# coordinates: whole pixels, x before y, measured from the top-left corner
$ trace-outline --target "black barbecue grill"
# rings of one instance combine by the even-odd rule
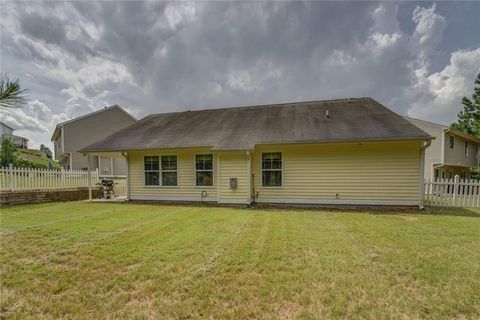
[[[113,180],[109,179],[102,179],[97,185],[99,186],[101,193],[102,196],[100,198],[110,199],[113,195],[114,198],[115,196],[114,186],[118,183],[114,183]]]

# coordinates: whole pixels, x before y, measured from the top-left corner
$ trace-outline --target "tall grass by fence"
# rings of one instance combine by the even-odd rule
[[[427,179],[425,182],[425,205],[430,206],[462,207],[480,207],[480,181],[471,179],[460,179],[458,175],[453,179]]]
[[[57,189],[72,189],[82,187],[88,187],[89,180],[88,177],[88,171],[78,170],[50,170],[44,169],[16,168],[11,166],[0,168],[0,191],[36,190]],[[91,177],[93,187],[99,180],[99,176],[98,171],[91,171]]]

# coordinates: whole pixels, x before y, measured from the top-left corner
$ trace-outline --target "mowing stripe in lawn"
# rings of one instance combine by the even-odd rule
[[[331,212],[296,210],[246,210],[227,208],[145,205],[100,205],[85,203],[72,203],[70,212],[66,204],[50,204],[39,209],[30,206],[23,217],[18,211],[2,210],[2,219],[6,217],[9,228],[28,228],[8,236],[2,234],[2,250],[0,254],[2,278],[1,316],[5,318],[85,318],[180,319],[200,318],[229,319],[259,318],[266,319],[293,318],[305,319],[326,318],[419,318],[434,319],[451,318],[480,319],[480,217],[473,215],[433,215],[400,213],[372,214],[365,212]],[[90,216],[67,221],[70,213]],[[44,217],[54,223],[30,228],[41,223]]]

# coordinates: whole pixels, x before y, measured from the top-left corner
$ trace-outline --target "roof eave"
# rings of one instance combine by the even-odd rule
[[[51,138],[51,142],[55,142],[57,139],[60,133],[60,128],[64,125],[60,124],[57,124],[55,129],[53,133]]]
[[[480,143],[480,138],[476,137],[460,131],[449,128],[447,128],[443,131],[446,133],[448,133],[461,137],[475,142]]]
[[[290,142],[286,141],[256,143],[251,147],[229,148],[217,148],[213,146],[193,146],[171,147],[173,146],[165,147],[136,148],[123,148],[111,149],[107,148],[99,149],[81,149],[77,152],[83,153],[104,152],[113,152],[136,151],[148,150],[157,149],[175,149],[198,148],[210,148],[214,151],[245,151],[254,150],[255,146],[274,145],[285,145],[308,144],[319,144],[342,143],[351,143],[374,142],[380,142],[385,141],[389,142],[402,141],[427,141],[436,139],[432,136],[428,136],[424,137],[412,137],[390,138],[360,139],[356,140],[352,139],[338,140],[310,140]]]

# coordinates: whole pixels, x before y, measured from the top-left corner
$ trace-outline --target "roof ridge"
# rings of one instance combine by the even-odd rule
[[[428,124],[430,124],[435,125],[440,127],[449,128],[449,126],[442,124],[434,122],[421,119],[417,118],[415,118],[407,116],[401,116],[404,118],[408,120],[412,120],[422,122]]]
[[[142,120],[146,118],[151,116],[162,115],[174,114],[188,112],[193,112],[214,111],[236,109],[242,109],[268,107],[282,106],[296,104],[320,103],[337,102],[359,100],[364,100],[366,99],[376,101],[370,97],[358,97],[356,98],[343,98],[335,99],[319,100],[299,101],[285,102],[281,103],[265,104],[252,105],[236,106],[225,107],[211,108],[188,110],[168,112],[153,113],[149,115],[142,119]]]

